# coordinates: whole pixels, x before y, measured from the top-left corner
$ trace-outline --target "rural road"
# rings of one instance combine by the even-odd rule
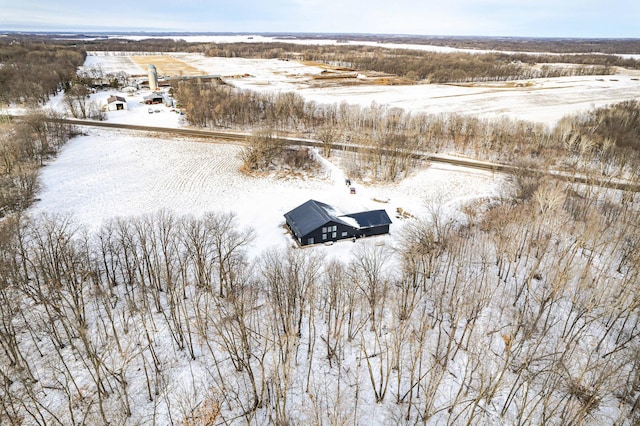
[[[524,168],[516,166],[445,155],[422,152],[414,152],[410,155],[432,162],[443,163],[470,168],[510,174],[521,173],[533,175],[548,175],[569,182],[636,192],[640,192],[640,183],[629,182],[613,179],[597,178],[573,174],[568,172],[538,169]],[[98,121],[71,119],[58,119],[58,121],[72,125],[119,129],[176,135],[217,140],[226,142],[245,143],[250,133],[201,130],[178,128],[157,127],[111,123]],[[323,143],[317,140],[293,138],[276,138],[287,144],[294,145],[321,147]],[[331,144],[331,149],[342,150],[356,150],[365,151],[373,148],[365,146],[335,142]]]

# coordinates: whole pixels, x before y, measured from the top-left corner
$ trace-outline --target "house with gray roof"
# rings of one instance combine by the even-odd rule
[[[343,214],[333,207],[324,203],[314,200],[310,200],[284,214],[287,226],[298,243],[303,246],[336,241],[343,239],[358,238],[389,233],[389,226],[392,222],[385,210],[376,210],[347,214]]]

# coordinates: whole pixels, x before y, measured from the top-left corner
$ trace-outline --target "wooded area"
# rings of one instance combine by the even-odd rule
[[[44,102],[64,88],[74,79],[78,67],[84,63],[85,52],[76,48],[43,41],[33,42],[20,38],[0,37],[0,103],[23,102],[35,104]]]
[[[208,424],[202,411],[208,406],[216,422],[241,421],[260,424],[359,422],[369,404],[383,404],[396,423],[509,423],[601,424],[640,420],[639,323],[640,238],[637,195],[628,193],[622,203],[612,193],[590,189],[568,191],[557,181],[540,181],[527,199],[505,199],[484,213],[470,205],[466,227],[436,220],[440,206],[433,205],[433,220],[415,221],[407,229],[401,247],[363,246],[351,262],[325,261],[311,250],[285,249],[267,251],[256,260],[243,254],[252,237],[251,230],[238,229],[233,215],[213,213],[201,218],[175,216],[167,212],[109,222],[96,234],[88,234],[67,218],[4,220],[0,268],[0,341],[5,355],[0,362],[1,423],[67,424],[80,422],[96,424],[156,423],[156,416],[168,416],[172,423]],[[181,387],[172,366],[180,359],[190,359],[194,387]]]
[[[64,143],[78,132],[70,126],[52,121],[57,115],[51,112],[46,113],[35,111],[27,116],[22,117],[20,121],[12,123],[8,118],[0,119],[0,222],[4,216],[24,211],[31,203],[38,188],[38,172],[46,160],[55,156]]]
[[[522,37],[492,37],[458,36],[401,35],[365,34],[334,34],[335,39],[341,42],[358,41],[381,43],[395,43],[442,46],[462,49],[491,50],[514,52],[541,52],[564,53],[591,53],[616,54],[640,54],[640,40],[632,38],[621,39],[603,38],[544,38]],[[318,39],[324,40],[328,38],[328,34],[297,34],[296,38],[313,40]],[[290,35],[268,34],[271,36],[278,37],[284,40],[291,39]]]

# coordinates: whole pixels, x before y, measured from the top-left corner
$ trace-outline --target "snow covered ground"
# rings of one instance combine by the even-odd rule
[[[391,185],[371,185],[354,181],[357,192],[354,196],[345,185],[343,172],[330,161],[322,159],[323,171],[320,176],[311,178],[289,177],[250,177],[240,173],[239,146],[146,136],[123,131],[92,130],[88,134],[71,140],[56,160],[44,168],[41,175],[42,189],[32,211],[36,214],[47,212],[74,216],[75,220],[96,231],[105,220],[118,217],[137,216],[166,209],[178,214],[199,216],[210,211],[235,212],[242,226],[254,228],[257,237],[251,253],[257,255],[270,246],[293,244],[293,240],[285,233],[283,214],[312,198],[334,206],[347,214],[385,207],[393,222],[390,236],[374,237],[371,241],[393,245],[404,222],[394,217],[398,206],[419,217],[425,217],[434,203],[442,204],[442,212],[451,219],[457,219],[459,205],[472,199],[499,196],[504,177],[486,172],[465,170],[451,166],[432,165],[399,183]],[[358,243],[341,242],[330,246],[317,246],[312,250],[320,250],[331,256],[347,258]],[[375,197],[390,197],[390,203],[384,204],[373,201]]]
[[[468,87],[451,85],[382,86],[359,86],[324,89],[304,89],[299,92],[307,99],[322,103],[338,100],[366,106],[373,102],[412,111],[436,114],[445,113],[458,113],[493,119],[504,117],[553,125],[564,116],[582,112],[625,100],[640,99],[640,81],[636,78],[626,75],[621,76],[597,77],[593,76],[540,79],[529,81],[531,85],[523,87],[506,87],[499,84]]]
[[[143,76],[147,75],[147,70],[142,68],[132,61],[129,54],[120,54],[120,52],[88,52],[83,65],[80,69],[80,71],[87,71],[95,69],[102,70],[105,74],[122,72],[128,75],[134,76],[138,75]],[[108,60],[104,58],[108,56]]]
[[[227,83],[240,88],[266,92],[278,92],[295,91],[306,99],[322,103],[347,103],[367,106],[373,103],[402,108],[412,112],[468,114],[491,119],[505,117],[541,123],[553,126],[564,116],[587,111],[591,109],[626,100],[640,99],[640,71],[619,70],[619,74],[607,76],[562,77],[527,80],[522,82],[492,83],[473,85],[450,85],[430,84],[389,86],[369,84],[324,87],[319,88],[312,81],[313,76],[323,71],[319,66],[308,66],[296,61],[248,59],[240,58],[215,58],[197,54],[171,53],[169,55],[198,69],[204,74],[222,75]],[[126,56],[93,52],[87,59],[84,69],[99,68],[106,72],[124,72],[131,75],[139,75],[145,72]]]
[[[241,224],[255,229],[257,235],[253,255],[272,245],[292,243],[282,227],[284,214],[310,198],[330,204],[347,213],[386,207],[394,223],[391,227],[391,236],[379,238],[392,245],[402,226],[402,220],[395,218],[396,209],[400,207],[419,217],[428,217],[430,207],[437,204],[448,218],[458,218],[460,204],[476,198],[499,197],[505,177],[485,172],[462,170],[451,166],[431,165],[397,184],[379,185],[356,182],[357,194],[351,195],[344,183],[339,156],[323,160],[324,171],[321,176],[311,178],[249,177],[240,173],[239,146],[204,143],[105,130],[92,130],[87,135],[72,140],[57,159],[42,171],[43,188],[33,211],[72,214],[82,223],[96,230],[106,219],[121,216],[134,216],[166,209],[182,214],[200,215],[208,211],[231,211],[236,213]],[[499,84],[470,87],[445,85],[381,86],[367,85],[346,87],[310,88],[304,81],[310,75],[321,72],[320,67],[310,67],[294,61],[211,58],[196,54],[179,53],[170,55],[209,74],[228,76],[250,75],[242,78],[228,78],[233,84],[247,89],[280,91],[295,90],[307,99],[319,102],[345,102],[368,105],[373,102],[415,111],[436,113],[455,112],[487,117],[507,116],[552,124],[566,114],[608,103],[640,97],[640,82],[630,75],[602,77],[575,77],[533,80],[528,87],[505,87]],[[184,116],[163,105],[147,106],[142,101],[148,91],[140,90],[134,93],[103,92],[92,95],[91,101],[101,108],[110,94],[125,96],[128,110],[106,112],[107,122],[181,128],[187,124]],[[84,68],[137,75],[144,71],[126,55],[96,53],[88,56]],[[354,244],[342,242],[331,247],[316,248],[329,253],[347,257]],[[58,96],[48,106],[61,111],[66,108]],[[391,203],[383,205],[372,200],[376,197],[391,198]]]
[[[354,196],[344,184],[345,176],[336,163],[340,163],[340,153],[329,159],[317,158],[323,164],[323,172],[318,177],[250,177],[240,173],[240,146],[199,142],[187,139],[169,139],[162,136],[154,137],[125,131],[90,130],[87,135],[76,138],[67,145],[56,160],[42,170],[40,200],[33,208],[34,213],[46,212],[72,215],[79,222],[96,231],[104,221],[117,217],[137,216],[165,209],[181,214],[201,215],[209,211],[228,211],[236,213],[241,224],[255,229],[257,237],[253,251],[256,255],[271,245],[293,243],[282,227],[284,221],[283,214],[311,198],[333,205],[345,213],[385,208],[392,219],[391,236],[377,238],[391,244],[402,226],[402,220],[394,218],[398,206],[418,217],[426,217],[434,203],[443,204],[443,212],[453,220],[458,217],[460,204],[475,198],[483,199],[499,196],[505,176],[442,165],[432,165],[396,184],[375,185],[351,180],[357,191]],[[209,73],[219,73],[223,75],[240,75],[251,72],[252,77],[243,80],[243,87],[255,89],[264,86],[254,81],[263,80],[280,91],[292,86],[291,76],[322,71],[317,67],[309,67],[293,61],[212,58],[191,54],[171,54]],[[145,105],[142,99],[151,92],[144,89],[131,93],[112,90],[92,94],[90,102],[102,109],[111,95],[123,96],[127,102],[127,110],[105,112],[106,120],[111,123],[177,128],[187,126],[185,116],[164,105]],[[125,72],[134,76],[141,71],[128,56],[94,54],[88,56],[84,66],[85,70],[98,67],[105,72]],[[354,244],[343,242],[332,247],[317,247],[329,254],[348,257]],[[48,107],[61,112],[68,112],[60,94],[49,102]],[[373,198],[390,198],[390,204],[377,203]]]
[[[389,235],[351,242],[347,241],[328,246],[305,248],[347,261],[361,244],[395,245],[406,222],[395,215],[398,206],[417,217],[427,217],[436,210],[444,220],[465,220],[460,208],[463,203],[501,196],[506,187],[505,177],[487,172],[462,169],[452,166],[428,165],[399,183],[386,185],[355,181],[356,194],[350,194],[340,165],[350,160],[339,152],[327,159],[319,158],[323,171],[314,177],[247,176],[240,173],[239,145],[211,143],[121,130],[85,130],[85,134],[70,141],[57,158],[42,169],[40,192],[31,212],[70,215],[91,230],[96,230],[107,220],[118,217],[138,216],[166,209],[179,214],[199,216],[209,211],[235,212],[240,225],[254,228],[256,237],[249,254],[254,258],[270,247],[294,244],[283,228],[283,214],[309,199],[325,202],[346,213],[385,208],[393,221]],[[336,88],[327,95],[316,89],[298,89],[310,99],[331,102],[344,100],[367,103],[367,95],[382,103],[413,108],[421,98],[429,100],[441,99],[442,106],[458,101],[453,108],[463,112],[465,107],[482,116],[482,98],[488,98],[487,88],[467,88],[448,86],[431,86],[432,93],[414,94],[417,86],[406,88],[371,86],[369,95]],[[192,386],[201,390],[210,385],[206,371],[211,367],[206,356],[187,363],[181,352],[171,351],[172,345],[167,330],[160,330],[156,342],[170,385],[165,391],[175,410]],[[577,104],[584,107],[583,91],[592,91],[592,98],[599,92],[610,101],[625,93],[610,94],[604,87],[626,86],[629,92],[636,80],[614,77],[619,81],[574,78],[550,80],[551,87],[538,91],[548,105],[548,116],[565,113]],[[161,105],[152,107],[153,113],[141,102],[146,90],[129,95],[110,91],[93,95],[91,101],[100,107],[112,93],[127,97],[128,109],[106,113],[108,122],[171,127],[185,126],[184,117]],[[229,60],[215,65],[235,74],[246,72],[268,83],[251,85],[251,79],[240,79],[249,87],[279,89],[286,85],[277,78],[297,73],[299,64]],[[401,418],[393,410],[399,407],[388,396],[386,404],[376,404],[369,392],[362,392],[359,419],[364,424],[388,424]],[[152,409],[145,399],[144,380],[138,357],[127,373],[133,401],[139,412]],[[444,383],[443,388],[453,395],[460,379],[464,380],[465,356],[461,350],[457,359],[448,366],[457,384]],[[105,56],[89,59],[91,66],[104,63],[104,69],[126,70],[132,74],[140,71],[121,58],[112,62]],[[333,387],[325,387],[319,404],[334,404],[337,411],[352,412],[351,399],[334,401]],[[522,99],[496,96],[494,110],[501,102],[507,113],[525,114],[526,108],[516,109]],[[323,379],[316,382],[334,384],[336,374],[318,361],[312,374]],[[353,380],[366,383],[365,369],[356,369],[355,351],[348,349],[344,365],[362,377]],[[291,390],[292,407],[304,406],[307,400],[299,382]],[[49,394],[54,411],[67,402],[52,390]],[[503,337],[483,329],[475,334],[488,337],[497,345]],[[52,109],[64,110],[64,105],[58,96],[49,104]],[[167,421],[168,403],[166,409],[161,407],[158,418]],[[301,422],[312,422],[311,414],[300,412]],[[208,72],[208,58],[201,57],[200,68]],[[84,371],[76,358],[72,368],[80,374]],[[141,423],[152,423],[151,417],[138,417]],[[373,198],[390,199],[388,204],[377,203]],[[398,89],[406,90],[393,99],[391,93]],[[490,361],[487,365],[487,376],[494,374]],[[494,93],[527,93],[515,90],[498,91]],[[292,67],[286,73],[275,65]],[[302,355],[301,370],[307,366]],[[563,93],[564,99],[552,99]],[[604,409],[617,402],[609,401]],[[433,355],[424,352],[429,361]]]
[[[93,105],[96,109],[104,110],[107,104],[107,99],[113,95],[119,96],[124,98],[127,105],[126,110],[114,111],[104,111],[105,120],[111,123],[173,128],[183,127],[188,125],[185,116],[177,109],[160,104],[148,105],[144,103],[144,97],[152,93],[148,90],[143,89],[132,93],[115,90],[103,91],[90,95],[89,104]],[[63,94],[59,94],[48,102],[47,107],[68,117],[72,117],[64,100]],[[24,113],[24,111],[15,110],[14,113]]]

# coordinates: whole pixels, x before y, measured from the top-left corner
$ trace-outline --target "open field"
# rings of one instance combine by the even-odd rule
[[[106,73],[115,73],[122,72],[131,76],[141,76],[147,74],[147,69],[139,66],[131,59],[131,55],[120,54],[119,52],[88,52],[84,65],[81,68],[82,71],[86,71],[94,69],[99,69]],[[108,55],[108,59],[104,57]]]
[[[193,76],[204,75],[204,73],[196,68],[172,56],[164,55],[142,55],[144,56],[135,55],[131,57],[132,61],[144,69],[147,69],[147,66],[151,64],[155,65],[159,75],[168,76]]]
[[[640,99],[640,71],[619,70],[617,75],[549,78],[500,83],[453,85],[423,84],[414,85],[386,84],[377,76],[354,75],[348,71],[336,71],[327,75],[333,78],[322,79],[326,66],[310,65],[296,61],[206,57],[198,54],[177,53],[161,55],[159,61],[175,64],[185,64],[183,73],[194,72],[222,75],[226,83],[239,88],[267,92],[295,91],[306,99],[321,103],[339,103],[343,102],[367,106],[373,103],[401,108],[416,112],[469,114],[485,118],[496,118],[505,117],[553,125],[564,116],[587,111],[593,108],[627,100]],[[108,72],[121,71],[132,74],[142,69],[133,60],[126,57],[98,53],[88,57],[84,68],[99,67]]]
[[[640,82],[631,75],[601,77],[564,77],[552,79],[539,79],[523,82],[523,87],[518,87],[512,83],[485,85],[439,85],[334,87],[327,91],[322,89],[304,89],[299,92],[307,99],[322,103],[338,99],[365,106],[374,102],[392,107],[404,108],[411,111],[437,114],[442,113],[467,114],[490,119],[504,117],[553,125],[564,116],[587,111],[591,109],[622,101],[640,98]]]
[[[452,166],[430,166],[397,184],[381,185],[353,181],[358,193],[352,196],[344,183],[344,174],[336,164],[350,160],[338,154],[329,161],[322,159],[323,171],[316,177],[294,177],[282,176],[250,177],[240,173],[240,146],[138,136],[118,131],[92,130],[89,135],[76,138],[65,147],[57,160],[44,169],[41,176],[43,188],[32,213],[46,212],[71,215],[79,222],[96,231],[107,220],[153,213],[165,209],[181,214],[199,216],[209,211],[236,212],[241,226],[254,227],[257,237],[252,252],[257,255],[270,246],[293,244],[292,240],[281,227],[284,223],[283,214],[309,199],[314,199],[334,205],[346,213],[385,208],[393,221],[391,235],[372,239],[392,246],[404,223],[395,217],[396,208],[400,207],[417,216],[425,217],[434,203],[442,204],[444,214],[453,220],[461,220],[459,211],[460,205],[473,200],[484,200],[500,196],[505,176],[479,171],[470,171]],[[329,254],[348,258],[356,245],[344,241],[331,247],[321,247]],[[374,202],[375,197],[391,199],[389,204]]]

